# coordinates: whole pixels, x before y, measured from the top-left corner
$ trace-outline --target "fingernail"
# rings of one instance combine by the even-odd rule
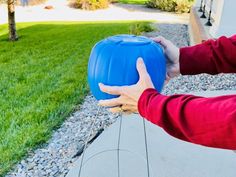
[[[105,84],[99,83],[99,85],[98,83],[99,87],[103,86]]]
[[[141,63],[139,64],[143,63],[143,60],[140,56],[138,59],[138,63]]]

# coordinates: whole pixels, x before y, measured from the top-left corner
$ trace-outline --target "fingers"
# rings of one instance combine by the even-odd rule
[[[165,38],[162,36],[158,36],[156,37],[155,37],[150,38],[154,41],[160,43],[158,42],[164,41]]]
[[[122,110],[125,112],[137,112],[137,106],[133,105],[125,104],[123,105],[122,106]]]
[[[128,97],[124,95],[121,96],[117,98],[108,99],[104,100],[99,100],[98,105],[108,107],[114,107],[122,105],[135,105],[136,103],[135,101]],[[124,108],[126,108],[125,106]]]
[[[109,111],[113,113],[119,113],[124,111],[120,108],[122,107],[112,107],[114,108],[109,108]]]
[[[139,74],[140,79],[146,78],[147,75],[149,75],[147,71],[146,67],[142,58],[140,56],[137,60],[136,66]]]
[[[136,65],[138,72],[139,76],[139,80],[138,84],[142,86],[140,87],[150,88],[154,88],[154,86],[148,72],[147,71],[145,64],[146,63],[144,63],[142,58],[138,58]]]
[[[156,42],[160,44],[165,48],[168,46],[168,40],[161,36],[157,36],[159,37],[151,38],[151,39]]]
[[[137,107],[130,105],[121,105],[123,106],[114,107],[109,109],[110,112],[115,113],[123,113],[128,114],[135,113],[139,112],[137,111]]]
[[[121,103],[120,96],[119,98],[115,98],[104,100],[100,100],[98,104],[101,106],[110,107],[118,106],[122,104]]]
[[[99,83],[100,90],[103,92],[114,95],[121,95],[121,91],[122,91],[121,87],[115,86],[108,86],[101,83]]]
[[[109,111],[113,113],[117,113],[130,114],[134,112],[130,111],[123,111],[120,107],[116,107],[114,108],[110,108]]]
[[[171,79],[169,75],[168,76],[168,72],[166,75],[166,79],[165,80],[164,85],[168,84],[168,83],[170,80]]]

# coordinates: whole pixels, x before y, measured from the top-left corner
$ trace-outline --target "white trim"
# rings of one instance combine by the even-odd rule
[[[213,37],[217,38],[223,35],[228,37],[234,35],[232,34],[236,34],[236,21],[234,15],[236,11],[235,9],[236,5],[236,1],[234,0],[220,0],[218,1],[214,1],[218,3],[217,5],[217,9],[216,10],[217,14],[215,17],[213,25],[210,29],[210,33]]]

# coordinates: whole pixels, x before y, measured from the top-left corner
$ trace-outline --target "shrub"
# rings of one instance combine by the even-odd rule
[[[132,34],[136,35],[140,35],[144,32],[149,32],[154,31],[154,29],[151,25],[151,24],[147,22],[148,23],[138,23],[132,24],[129,30],[129,33]]]
[[[79,8],[86,10],[94,10],[98,9],[107,8],[109,4],[109,0],[77,0],[76,3],[76,7]]]
[[[194,1],[195,0],[148,0],[146,4],[147,6],[153,8],[157,8],[166,11],[170,11],[180,13],[184,13],[189,12],[192,5]]]
[[[185,12],[189,13],[192,5],[193,5],[194,0],[178,0],[177,3],[176,7],[175,8],[175,12],[181,13],[185,13]]]

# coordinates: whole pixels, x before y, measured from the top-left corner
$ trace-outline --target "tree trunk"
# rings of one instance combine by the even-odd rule
[[[14,6],[15,0],[7,0],[8,6],[8,16],[9,32],[9,39],[10,41],[14,41],[18,40],[17,32],[16,31],[15,16],[15,8]]]

